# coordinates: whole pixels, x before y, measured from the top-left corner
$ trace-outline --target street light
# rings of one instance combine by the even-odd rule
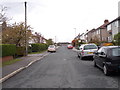
[[[72,28],[75,29],[75,38],[76,36],[76,28]]]
[[[24,2],[25,6],[25,55],[26,57],[28,53],[27,44],[27,2],[26,1]]]
[[[55,37],[55,45],[56,43],[56,35]]]

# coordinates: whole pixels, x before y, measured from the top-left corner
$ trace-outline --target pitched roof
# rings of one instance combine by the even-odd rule
[[[106,20],[103,22],[105,23],[96,29],[105,29],[107,24],[110,22],[107,20]]]
[[[120,16],[118,17],[112,21],[105,25],[105,27],[110,24],[118,20],[120,20]]]
[[[94,28],[93,29],[85,33],[84,36],[91,32],[93,32],[97,29]]]

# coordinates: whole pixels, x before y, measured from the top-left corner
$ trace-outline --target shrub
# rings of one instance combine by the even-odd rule
[[[113,41],[115,45],[118,45],[119,47],[120,43],[120,31],[118,34],[114,35],[114,41]]]
[[[32,52],[36,52],[39,51],[39,45],[37,44],[31,44],[32,48],[31,46]]]
[[[16,47],[16,56],[24,56],[25,54],[25,47]]]
[[[32,49],[30,45],[28,48],[28,53],[31,53],[32,51]]]
[[[16,45],[12,44],[1,44],[0,47],[1,50],[2,48],[1,52],[2,50],[2,55],[0,55],[0,57],[9,56],[14,56],[16,52]]]
[[[37,43],[35,44],[31,44],[32,53],[33,52],[38,52],[46,50],[48,47],[48,45],[46,44]]]

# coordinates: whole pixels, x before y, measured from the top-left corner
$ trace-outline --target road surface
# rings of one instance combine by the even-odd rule
[[[99,69],[94,67],[93,65],[93,61],[91,60],[80,60],[77,56],[76,52],[70,49],[69,51],[66,46],[62,46],[60,47],[59,47],[56,53],[50,53],[50,54],[39,61],[36,62],[32,65],[26,69],[9,79],[3,83],[3,88],[117,88],[119,87],[120,75],[117,74],[109,76],[105,76],[102,71],[102,70]]]

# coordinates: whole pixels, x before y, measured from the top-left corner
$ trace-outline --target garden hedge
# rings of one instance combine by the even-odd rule
[[[20,46],[22,47],[16,47],[16,56],[24,56],[25,54],[25,50],[26,50],[24,46]]]
[[[46,50],[48,47],[48,45],[47,44],[37,43],[35,44],[31,44],[32,53],[33,52],[38,52]]]
[[[12,44],[1,44],[0,47],[1,50],[2,48],[1,52],[2,50],[2,55],[0,55],[0,57],[9,56],[14,56],[16,52],[16,45]]]

